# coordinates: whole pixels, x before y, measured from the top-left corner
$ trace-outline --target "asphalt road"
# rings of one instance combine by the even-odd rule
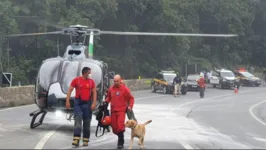
[[[210,88],[206,90],[204,99],[199,99],[199,92],[188,92],[187,95],[179,97],[173,97],[173,95],[166,95],[159,93],[153,93],[146,91],[132,92],[136,99],[134,109],[135,115],[139,122],[144,122],[151,119],[153,122],[146,126],[145,149],[175,149],[179,148],[194,149],[220,148],[218,149],[233,148],[266,148],[266,135],[264,119],[266,118],[266,98],[265,87],[241,87],[238,94],[234,94],[232,90],[214,89]],[[0,148],[9,149],[71,149],[72,136],[73,130],[73,122],[66,121],[64,116],[58,117],[52,113],[48,113],[42,125],[34,129],[29,128],[30,120],[29,113],[37,108],[34,104],[26,106],[17,107],[0,110]],[[117,137],[110,133],[98,138],[95,137],[96,123],[95,119],[92,120],[91,139],[88,147],[81,147],[78,149],[109,149],[116,148],[117,141]],[[127,129],[125,136],[125,148],[128,148],[130,139],[130,129]],[[133,148],[138,148],[137,139],[135,139]]]

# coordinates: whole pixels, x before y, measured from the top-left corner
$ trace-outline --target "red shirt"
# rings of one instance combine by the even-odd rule
[[[73,87],[76,89],[76,93],[75,98],[78,98],[84,101],[86,101],[90,100],[91,96],[92,89],[95,88],[95,84],[94,80],[87,78],[89,79],[85,79],[81,76],[82,77],[78,77],[72,80],[71,85]]]
[[[131,94],[129,90],[126,86],[121,84],[120,87],[116,88],[118,87],[113,86],[109,88],[108,93],[106,100],[106,102],[111,102],[111,112],[126,112],[128,105],[132,108],[133,108],[134,101],[134,97]]]
[[[204,88],[205,86],[205,82],[204,78],[201,78],[197,80],[197,84],[198,83],[200,87]]]

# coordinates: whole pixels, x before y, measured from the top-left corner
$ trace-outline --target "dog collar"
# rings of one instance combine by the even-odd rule
[[[138,124],[137,124],[131,129],[135,129]]]

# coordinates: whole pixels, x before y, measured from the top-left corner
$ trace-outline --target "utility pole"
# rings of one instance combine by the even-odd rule
[[[7,72],[11,71],[10,70],[10,51],[11,51],[9,43],[9,31],[7,27]]]
[[[35,36],[36,49],[38,52],[38,56],[40,59],[40,54],[39,45],[39,41],[38,36]],[[36,34],[38,31],[38,26],[36,23]],[[39,65],[39,59],[37,59],[37,66],[36,67],[40,66]]]
[[[7,53],[8,57],[7,55],[8,62],[7,69],[8,73],[10,70],[10,52],[11,50],[9,44],[9,39],[8,37],[8,42]]]
[[[3,72],[3,65],[2,58],[3,50],[1,46],[3,44],[0,44],[0,72]],[[2,42],[2,40],[4,39],[0,38]]]
[[[57,56],[61,55],[59,53],[59,41],[57,36]]]

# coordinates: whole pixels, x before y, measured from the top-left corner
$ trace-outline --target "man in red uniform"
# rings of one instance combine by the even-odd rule
[[[126,86],[121,83],[121,79],[120,75],[115,75],[114,78],[114,84],[113,86],[109,88],[107,97],[105,101],[109,103],[110,101],[111,105],[111,125],[113,133],[117,135],[118,137],[118,142],[117,147],[118,149],[122,149],[124,144],[124,139],[125,125],[124,127],[125,119],[125,115],[127,110],[132,110],[134,103],[134,98],[131,94],[129,90]]]
[[[74,128],[74,132],[72,145],[77,146],[79,146],[79,142],[81,134],[81,129],[82,121],[83,119],[83,146],[88,146],[88,144],[90,136],[90,126],[92,115],[92,110],[95,109],[96,103],[96,96],[97,94],[94,80],[90,79],[89,78],[89,74],[91,73],[91,69],[85,66],[82,70],[82,76],[76,78],[72,80],[71,84],[68,90],[66,101],[66,108],[69,109],[71,108],[70,103],[70,95],[75,87],[76,91],[74,103],[74,121],[75,123]],[[92,103],[91,97],[91,93],[93,97],[93,101]]]
[[[200,89],[200,97],[203,98],[204,97],[205,85],[205,80],[203,76],[204,75],[200,75],[200,77],[197,81],[198,84]]]

